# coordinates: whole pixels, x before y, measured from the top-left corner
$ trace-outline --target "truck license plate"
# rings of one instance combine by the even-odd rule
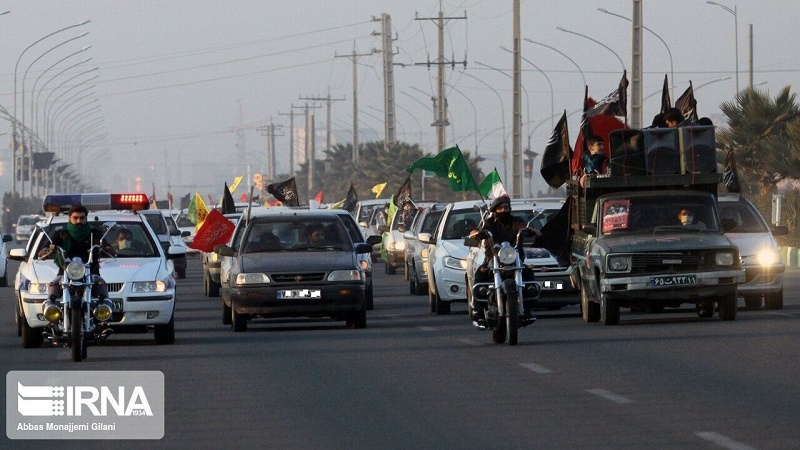
[[[321,298],[321,290],[299,289],[301,290],[281,290],[277,292],[277,299],[286,299],[305,298],[316,299]]]
[[[687,285],[696,284],[697,280],[696,275],[674,275],[672,276],[663,276],[655,277],[651,278],[651,286],[664,286],[683,285]]]

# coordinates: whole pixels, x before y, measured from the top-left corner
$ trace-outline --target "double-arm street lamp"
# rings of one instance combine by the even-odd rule
[[[606,45],[599,41],[593,38],[583,34],[574,31],[568,30],[564,28],[559,26],[560,27],[556,27],[557,30],[577,35],[592,41],[600,45],[608,50],[613,53],[620,63],[624,72],[625,69],[625,65],[623,61],[617,53],[612,49]]]
[[[735,45],[735,67],[736,89],[737,95],[739,91],[739,75],[738,52],[738,20],[737,7],[735,4],[733,9],[725,5],[715,2],[716,1],[707,0],[706,3],[712,5],[718,6],[733,15],[734,21],[734,27],[735,31],[734,35]]]

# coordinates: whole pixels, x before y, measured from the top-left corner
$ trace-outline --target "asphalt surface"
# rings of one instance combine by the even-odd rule
[[[88,360],[74,364],[64,348],[23,349],[13,322],[13,288],[0,288],[0,362],[6,373],[11,370],[156,370],[165,373],[165,435],[161,440],[73,441],[0,440],[0,448],[30,449],[53,445],[59,448],[248,449],[532,449],[779,449],[800,448],[800,280],[800,270],[786,275],[785,309],[774,311],[740,309],[736,321],[702,320],[691,310],[654,314],[624,312],[619,327],[583,323],[577,307],[540,312],[538,322],[519,331],[519,346],[492,345],[490,333],[473,328],[462,305],[454,305],[452,315],[430,315],[427,296],[411,296],[402,274],[385,275],[379,262],[375,268],[375,309],[368,313],[367,329],[353,330],[330,320],[252,321],[246,333],[235,333],[221,322],[221,299],[204,297],[199,258],[189,258],[188,278],[180,280],[176,320],[176,344],[156,346],[151,334],[115,334],[106,343],[88,348]],[[12,262],[8,273],[13,276],[17,264]]]

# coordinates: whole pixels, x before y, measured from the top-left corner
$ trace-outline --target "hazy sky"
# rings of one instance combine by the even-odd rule
[[[276,139],[278,173],[288,172],[289,112],[307,102],[300,98],[329,96],[342,100],[333,102],[333,130],[348,142],[352,133],[352,59],[336,55],[363,54],[380,47],[380,14],[390,13],[395,47],[395,72],[398,138],[433,152],[435,140],[429,94],[435,92],[436,69],[417,64],[437,58],[437,25],[430,18],[438,16],[439,0],[338,0],[334,1],[196,0],[0,0],[0,27],[3,43],[0,48],[0,105],[14,112],[14,70],[17,62],[17,118],[21,113],[21,83],[25,80],[26,123],[31,121],[31,99],[43,134],[43,122],[52,118],[56,157],[76,161],[78,150],[66,155],[58,146],[64,135],[96,142],[83,153],[82,163],[102,166],[99,182],[107,190],[134,189],[137,178],[147,193],[155,181],[159,197],[165,198],[168,183],[175,195],[197,190],[217,196],[225,180],[266,170],[266,138],[258,128],[270,122],[282,126]],[[552,130],[550,115],[581,109],[584,80],[571,59],[580,67],[592,97],[599,99],[615,89],[624,66],[631,71],[631,27],[629,21],[598,11],[598,7],[630,18],[632,0],[522,0],[521,36],[554,47],[564,54],[523,40],[523,96],[524,141],[530,134],[532,149],[540,154]],[[512,2],[508,0],[450,0],[440,3],[448,19],[445,29],[446,58],[468,64],[446,69],[451,127],[447,131],[447,145],[456,144],[487,157],[486,170],[496,165],[502,176],[503,124],[511,152],[511,55],[501,48],[512,48]],[[675,98],[693,81],[700,115],[718,117],[720,103],[732,100],[736,90],[734,14],[701,0],[644,1],[644,22],[671,50]],[[750,27],[752,23],[753,82],[773,94],[795,83],[800,69],[799,2],[790,0],[719,2],[736,11],[738,20],[739,88],[749,84]],[[383,138],[383,92],[381,55],[358,57],[358,90],[361,142]],[[644,32],[644,97],[660,92],[664,75],[671,72],[668,48],[651,33]],[[9,150],[0,152],[0,190],[10,190]],[[644,121],[648,123],[660,106],[660,94],[644,101]],[[318,139],[324,143],[325,108],[315,109]],[[89,19],[91,23],[60,32],[22,51],[49,33]],[[579,114],[570,116],[570,137],[577,137]],[[2,140],[10,139],[11,124],[2,120]],[[242,128],[244,155],[237,147],[236,128]],[[561,31],[556,26],[578,32],[602,43]],[[303,127],[302,117],[295,117],[295,127]],[[89,34],[63,44],[86,30]]]

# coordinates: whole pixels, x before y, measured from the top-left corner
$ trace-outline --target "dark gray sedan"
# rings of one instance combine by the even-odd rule
[[[371,251],[368,244],[353,244],[336,212],[328,210],[310,210],[276,209],[257,212],[248,222],[238,249],[220,245],[217,250],[222,256],[232,256],[231,274],[221,287],[223,303],[223,322],[230,323],[235,332],[247,331],[248,321],[260,318],[309,317],[329,317],[335,320],[344,320],[350,328],[366,328],[365,274],[358,261],[357,254]]]

